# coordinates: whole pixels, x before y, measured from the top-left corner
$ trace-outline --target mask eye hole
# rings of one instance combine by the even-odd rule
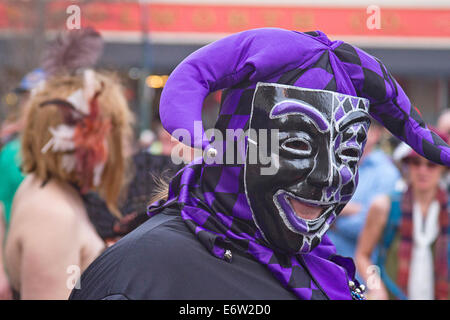
[[[367,137],[367,135],[363,129],[360,129],[357,135],[357,141],[360,145],[361,144],[365,141],[366,141]]]
[[[309,149],[309,145],[303,141],[302,141],[296,140],[298,141],[291,141],[285,144],[286,146],[286,147],[297,150],[302,151],[306,151]]]
[[[289,152],[297,155],[306,156],[310,155],[312,150],[311,144],[305,139],[301,138],[292,138],[288,139],[282,143],[281,148]]]
[[[358,158],[359,154],[359,152],[355,149],[346,149],[341,152],[341,154],[342,156],[350,158]]]
[[[355,148],[343,148],[338,151],[338,154],[342,161],[349,163],[352,162],[358,162],[360,157],[360,150]]]

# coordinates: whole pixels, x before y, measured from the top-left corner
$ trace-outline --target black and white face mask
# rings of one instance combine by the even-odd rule
[[[253,219],[267,241],[279,250],[288,253],[309,252],[320,243],[322,237],[336,217],[354,193],[358,180],[357,164],[362,155],[370,122],[368,114],[369,101],[365,99],[323,90],[308,89],[271,83],[258,83],[253,98],[249,130],[257,133],[262,130],[267,132],[267,139],[261,139],[261,135],[255,134],[249,137],[245,170],[245,191],[252,211]],[[260,157],[252,157],[252,150],[257,153],[278,150],[268,155],[273,163],[269,164],[277,170],[267,170],[268,164],[253,160]]]

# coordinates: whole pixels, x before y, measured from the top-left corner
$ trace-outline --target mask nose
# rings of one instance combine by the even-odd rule
[[[324,148],[324,150],[320,150],[315,160],[314,166],[307,179],[308,184],[312,186],[320,188],[337,187],[339,179],[337,170],[332,164],[334,161],[334,156],[329,152],[328,148]]]

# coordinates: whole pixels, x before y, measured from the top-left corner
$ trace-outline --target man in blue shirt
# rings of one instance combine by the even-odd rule
[[[376,148],[384,129],[373,119],[372,124],[369,130],[368,137],[363,156],[360,161],[359,170],[359,183],[353,197],[343,210],[335,222],[334,227],[327,233],[330,238],[336,247],[337,253],[343,256],[354,257],[354,255],[359,234],[363,228],[368,211],[373,198],[380,194],[388,194],[395,189],[396,182],[400,179],[400,174],[388,155],[381,150]]]

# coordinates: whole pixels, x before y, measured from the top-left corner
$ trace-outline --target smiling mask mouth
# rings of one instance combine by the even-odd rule
[[[305,220],[309,220],[310,221],[315,220],[320,217],[321,214],[325,211],[326,207],[322,206],[314,205],[306,203],[296,199],[289,196],[287,196],[287,200],[288,200],[293,210],[297,216]]]
[[[325,203],[321,202],[316,203],[297,197],[289,192],[280,189],[274,196],[274,202],[278,209],[280,215],[286,226],[292,231],[298,234],[304,234],[302,235],[312,234],[319,231],[325,222],[328,221],[328,215],[327,213],[335,207],[336,203]]]

